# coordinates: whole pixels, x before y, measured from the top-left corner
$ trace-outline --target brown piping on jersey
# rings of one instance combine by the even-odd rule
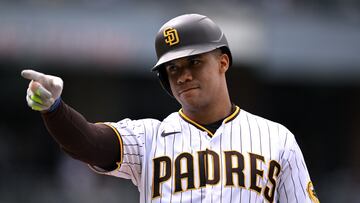
[[[239,114],[240,110],[241,109],[237,106],[235,105],[234,104],[230,115],[225,118],[222,119],[211,124],[205,125],[200,124],[195,121],[194,121],[184,114],[182,109],[179,110],[179,114],[182,119],[191,124],[195,127],[203,131],[206,131],[211,138],[215,133],[218,127],[223,123],[227,123],[233,120]]]

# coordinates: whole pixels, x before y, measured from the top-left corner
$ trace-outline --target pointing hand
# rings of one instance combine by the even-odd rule
[[[28,87],[27,92],[26,98],[29,108],[30,106],[33,110],[40,111],[47,111],[61,95],[63,87],[63,80],[59,77],[48,75],[32,70],[23,70],[21,73],[22,77],[31,80]]]

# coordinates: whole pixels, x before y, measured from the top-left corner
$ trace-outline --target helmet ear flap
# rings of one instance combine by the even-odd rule
[[[168,94],[169,95],[172,97],[174,97],[172,93],[170,85],[167,74],[165,68],[159,68],[157,74],[159,80],[162,87]]]

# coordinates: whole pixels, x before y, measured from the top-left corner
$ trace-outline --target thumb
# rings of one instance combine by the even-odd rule
[[[61,95],[63,87],[63,80],[61,78],[54,76],[49,76],[49,80],[47,80],[47,84],[43,85],[45,86],[45,88],[49,89],[49,90],[52,94],[53,98],[56,99]]]

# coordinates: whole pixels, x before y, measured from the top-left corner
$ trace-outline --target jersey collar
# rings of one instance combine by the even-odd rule
[[[187,122],[193,125],[199,129],[207,132],[210,137],[211,135],[211,138],[214,134],[206,128],[200,124],[194,121],[187,116],[183,113],[183,109],[180,109],[179,112],[180,117],[184,119]],[[235,111],[223,120],[223,124],[225,124],[233,120],[239,114],[240,110],[241,109],[237,106],[235,106]]]

